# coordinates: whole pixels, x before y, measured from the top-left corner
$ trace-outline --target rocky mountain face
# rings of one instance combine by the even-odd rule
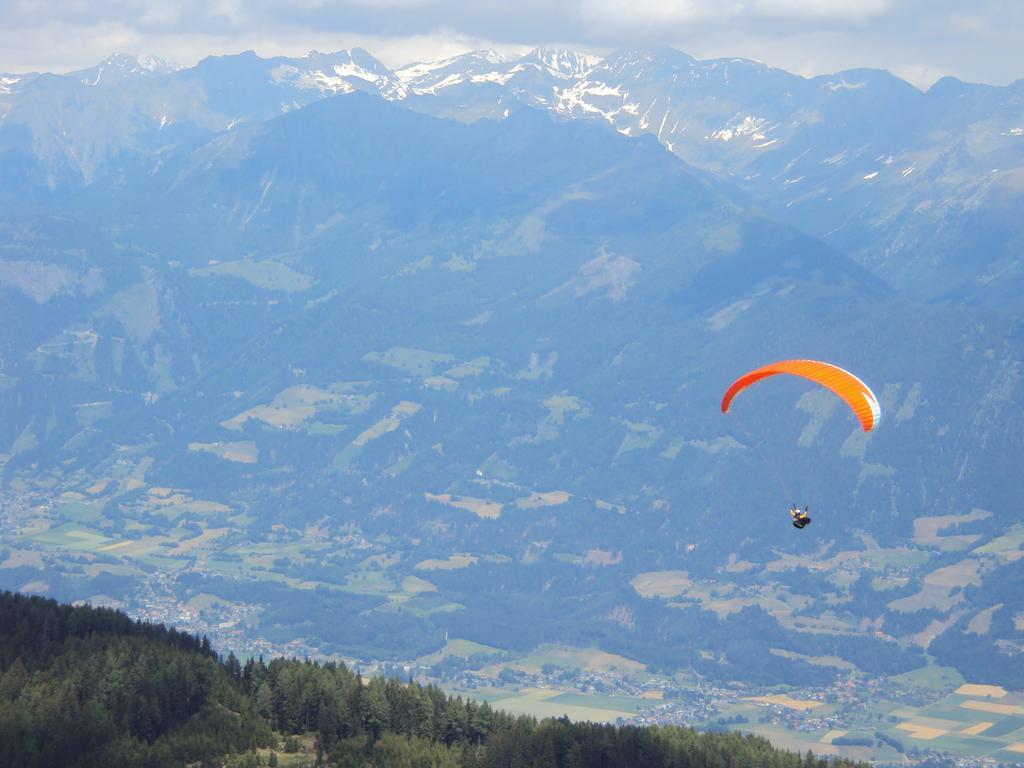
[[[4,586],[37,585],[69,599],[102,595],[130,602],[155,583],[183,603],[202,595],[247,608],[251,634],[368,656],[407,658],[436,650],[445,634],[521,651],[548,640],[599,647],[652,664],[721,676],[754,676],[771,649],[848,659],[866,674],[901,671],[919,663],[932,620],[947,629],[992,606],[964,602],[967,592],[1018,568],[1023,338],[1014,234],[1020,206],[999,193],[1019,162],[1017,90],[940,83],[924,94],[882,72],[852,72],[808,81],[749,61],[700,62],[670,50],[596,58],[542,49],[513,62],[485,53],[390,71],[362,50],[297,58],[213,57],[186,71],[117,56],[92,71],[4,86],[0,157],[6,213],[0,219],[0,461],[9,529],[0,569]],[[833,398],[793,381],[772,382],[721,415],[717,401],[734,376],[765,361],[798,356],[832,360],[857,372],[881,397],[884,423],[868,436]],[[1012,658],[1020,599],[1006,595],[992,634],[956,630],[990,659]],[[784,513],[791,500],[814,506],[813,536],[794,533]],[[821,667],[781,657],[771,681],[825,676]],[[340,627],[330,618],[341,604],[362,618]]]

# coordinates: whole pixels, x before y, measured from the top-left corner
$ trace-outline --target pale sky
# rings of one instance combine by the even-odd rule
[[[601,54],[619,48],[669,45],[698,58],[749,57],[806,76],[863,66],[887,69],[923,88],[943,76],[1002,85],[1024,77],[1024,0],[570,0],[563,2],[532,0],[289,0],[0,0],[0,72],[69,71],[94,65],[115,51],[154,55],[189,67],[207,55],[254,50],[262,56],[303,54],[312,49],[328,52],[359,45],[391,67],[419,60],[434,60],[470,50],[492,48],[510,56],[544,44]]]

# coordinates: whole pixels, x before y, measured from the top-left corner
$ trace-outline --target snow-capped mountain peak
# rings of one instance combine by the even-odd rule
[[[330,53],[323,53],[313,50],[300,59],[281,60],[277,66],[270,70],[271,80],[280,85],[290,85],[301,90],[314,90],[326,95],[351,92],[355,90],[368,90],[377,92],[386,99],[403,99],[407,93],[405,87],[392,71],[361,47]]]
[[[180,70],[180,66],[151,55],[137,55],[129,53],[116,52],[92,68],[72,73],[84,85],[92,86],[117,84],[128,78],[170,74]]]
[[[594,55],[570,50],[544,47],[535,49],[522,58],[522,62],[538,63],[551,74],[563,78],[578,78],[585,77],[602,62],[602,58]]]
[[[22,79],[21,76],[14,74],[0,74],[0,94],[9,94],[13,92]]]

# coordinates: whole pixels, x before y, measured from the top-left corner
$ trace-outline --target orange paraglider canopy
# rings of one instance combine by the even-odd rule
[[[813,360],[796,359],[777,362],[749,371],[734,381],[725,393],[721,405],[722,413],[727,412],[734,397],[741,391],[764,378],[779,374],[789,374],[799,376],[815,382],[832,391],[847,403],[857,416],[865,432],[871,431],[880,419],[880,408],[877,398],[868,386],[853,374],[837,366]]]

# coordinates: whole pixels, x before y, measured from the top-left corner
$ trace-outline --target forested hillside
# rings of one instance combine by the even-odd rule
[[[160,626],[134,621],[113,610],[61,605],[54,601],[7,592],[0,594],[0,765],[16,768],[23,766],[83,766],[278,765],[278,745],[295,751],[299,734],[315,746],[307,761],[330,766],[464,766],[468,767],[515,766],[685,766],[689,768],[767,766],[790,768],[827,765],[813,757],[777,751],[764,739],[736,734],[699,733],[683,728],[618,727],[511,716],[491,709],[488,705],[446,696],[438,687],[377,677],[367,680],[342,664],[289,660],[249,660],[244,666],[232,655],[220,659],[206,641]]]

